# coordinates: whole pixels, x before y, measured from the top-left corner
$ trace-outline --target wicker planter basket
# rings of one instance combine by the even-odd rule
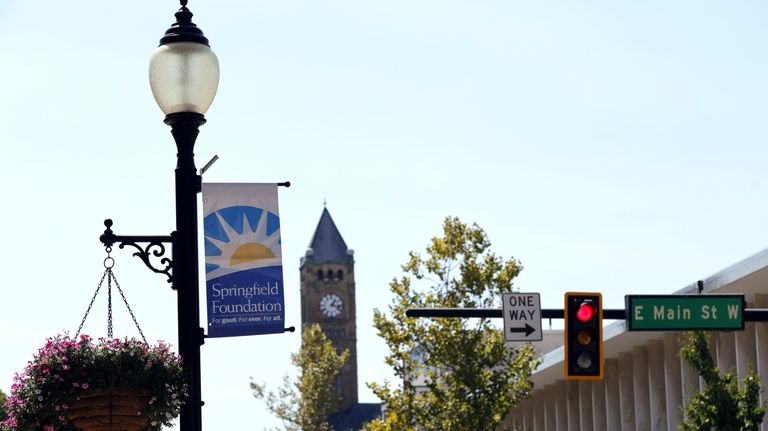
[[[139,413],[148,405],[150,397],[149,391],[144,389],[124,388],[117,388],[110,391],[98,390],[86,390],[79,395],[79,399],[71,404],[67,415],[70,422],[83,431],[139,431],[148,425],[149,419]]]

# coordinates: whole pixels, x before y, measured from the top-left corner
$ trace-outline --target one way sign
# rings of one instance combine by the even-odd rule
[[[542,341],[540,297],[539,293],[505,293],[502,295],[503,305],[503,317],[505,341]]]

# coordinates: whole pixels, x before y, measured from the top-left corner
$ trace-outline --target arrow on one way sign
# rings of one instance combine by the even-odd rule
[[[523,327],[517,327],[509,328],[509,332],[514,333],[525,333],[526,338],[527,337],[536,330],[536,329],[529,325],[530,324],[525,324],[525,326]]]

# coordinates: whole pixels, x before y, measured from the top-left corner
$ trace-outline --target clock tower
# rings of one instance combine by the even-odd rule
[[[358,404],[357,382],[356,317],[353,251],[347,247],[328,211],[324,208],[313,237],[305,254],[300,263],[301,297],[301,312],[302,326],[318,323],[327,337],[331,340],[338,351],[349,350],[350,355],[335,382],[337,392],[341,397],[341,411],[352,409]]]

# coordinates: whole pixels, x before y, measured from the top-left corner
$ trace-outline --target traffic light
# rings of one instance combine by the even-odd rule
[[[602,335],[602,298],[601,293],[568,292],[565,295],[564,315],[565,323],[564,339],[565,353],[565,380],[602,380],[604,373],[603,342]]]

